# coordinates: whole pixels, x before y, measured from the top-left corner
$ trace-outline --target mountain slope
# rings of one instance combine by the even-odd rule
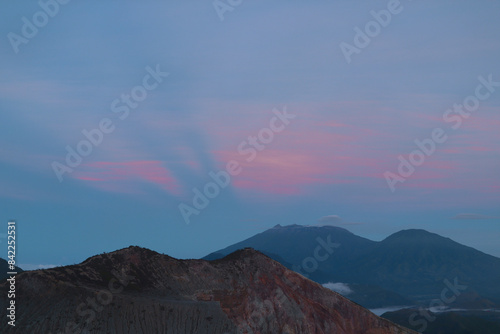
[[[76,332],[83,329],[91,333],[287,333],[365,333],[378,334],[415,333],[376,316],[362,307],[327,289],[287,269],[275,261],[252,249],[244,249],[216,261],[192,260],[179,260],[139,247],[131,247],[111,253],[92,257],[78,265],[26,272],[16,278],[17,289],[16,304],[18,308],[17,325],[8,332],[19,333],[58,333],[67,328]],[[6,293],[7,285],[3,282],[0,286],[0,307],[7,307]],[[5,332],[7,325],[3,321],[1,330]]]

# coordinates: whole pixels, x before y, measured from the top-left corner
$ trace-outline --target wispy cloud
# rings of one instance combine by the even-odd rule
[[[500,219],[500,217],[498,216],[491,216],[479,214],[469,213],[460,213],[450,218],[450,219],[461,220],[483,220],[496,219]]]
[[[359,222],[350,222],[346,221],[339,216],[337,215],[329,215],[321,217],[318,220],[317,226],[321,226],[331,225],[336,226],[347,226],[358,225],[362,225],[365,223]]]
[[[125,192],[133,191],[131,183],[138,181],[143,181],[154,184],[166,191],[177,196],[181,193],[181,189],[176,179],[172,177],[169,170],[165,167],[161,161],[149,160],[142,161],[133,161],[117,162],[101,161],[87,164],[74,173],[74,177],[79,180],[86,182],[90,185],[106,191]]]
[[[346,296],[352,293],[353,293],[353,291],[346,283],[342,283],[338,282],[338,283],[329,282],[324,284],[323,283],[323,287],[327,288],[340,294],[344,296]]]
[[[318,218],[318,223],[320,223],[326,225],[337,225],[342,223],[343,221],[341,217],[337,215],[326,215],[328,216],[324,216],[319,219]]]

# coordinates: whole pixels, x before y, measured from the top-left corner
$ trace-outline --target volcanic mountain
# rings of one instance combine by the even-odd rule
[[[315,333],[319,334],[344,333],[377,334],[416,333],[377,316],[357,304],[286,268],[279,263],[253,249],[242,249],[218,260],[179,260],[135,245],[115,252],[93,256],[80,264],[49,269],[24,272],[16,277],[16,326],[9,329],[8,333],[135,333],[201,333],[213,334],[254,333]],[[0,284],[0,307],[5,310],[8,305],[7,295],[8,285],[5,281]],[[7,323],[3,320],[0,332],[7,332]]]

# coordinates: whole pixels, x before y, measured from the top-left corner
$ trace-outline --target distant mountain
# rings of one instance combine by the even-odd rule
[[[144,334],[155,333],[176,334],[191,333],[204,334],[283,333],[394,334],[412,334],[416,333],[377,316],[360,306],[310,280],[306,279],[259,252],[252,249],[238,250],[221,259],[211,261],[199,260],[180,260],[139,247],[131,247],[110,253],[94,256],[77,265],[25,272],[16,277],[17,324],[11,329],[4,320],[0,326],[0,332],[19,333],[97,333]],[[5,282],[0,284],[0,308],[4,309],[8,307],[7,292],[8,286]]]
[[[345,295],[347,298],[367,308],[372,309],[390,305],[407,306],[415,305],[414,301],[395,292],[379,287],[381,286],[352,283],[348,285],[352,291]]]
[[[8,261],[4,260],[5,259],[0,258],[0,282],[8,278],[11,275],[7,275],[7,271],[8,272],[12,271],[9,268]],[[16,266],[14,272],[20,273],[24,271],[20,268]]]
[[[419,314],[419,309],[406,309],[393,312],[387,312],[381,316],[397,323],[405,325],[412,329],[420,331],[426,334],[496,334],[500,333],[500,315],[495,316],[496,312],[492,313],[484,312],[451,312],[435,313],[429,312],[424,316]]]
[[[210,254],[206,258],[216,258],[243,247],[252,247],[260,251],[275,254],[285,260],[288,267],[320,283],[341,282],[362,287],[363,293],[355,292],[347,296],[366,307],[376,307],[389,306],[388,302],[409,301],[423,305],[440,296],[447,283],[467,286],[459,294],[479,296],[492,305],[500,305],[500,259],[460,244],[452,240],[424,230],[406,230],[395,233],[379,243],[357,236],[342,228],[330,226],[301,226],[297,225],[283,226],[277,225],[275,227],[228,247]],[[466,307],[467,298],[462,298],[462,306]]]
[[[346,279],[355,279],[357,282],[375,284],[382,287],[387,288],[417,300],[425,301],[430,298],[440,298],[439,294],[446,286],[444,279],[452,283],[456,277],[458,284],[468,286],[459,294],[476,292],[481,295],[500,302],[500,259],[460,244],[450,239],[422,230],[404,230],[390,236],[376,245],[370,252],[351,263],[351,269],[346,274]]]
[[[327,226],[320,227],[312,226],[290,225],[284,227],[278,224],[274,227],[245,240],[208,255],[202,259],[212,259],[223,256],[242,248],[249,247],[256,249],[264,253],[268,253],[276,260],[280,262],[279,258],[274,258],[272,253],[283,259],[290,265],[301,266],[303,275],[318,281],[326,279],[342,279],[335,276],[335,272],[340,266],[344,267],[348,263],[369,252],[378,243],[358,236],[341,227]],[[319,268],[312,270],[314,263],[306,260],[310,257],[314,258],[314,251],[321,246],[317,253],[320,259],[327,255],[327,260],[318,261]],[[327,277],[321,277],[324,273],[328,273]]]

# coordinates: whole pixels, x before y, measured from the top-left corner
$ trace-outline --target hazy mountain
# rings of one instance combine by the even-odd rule
[[[450,312],[436,313],[428,312],[425,316],[419,315],[419,310],[415,309],[406,309],[393,312],[387,312],[381,316],[390,320],[404,325],[415,330],[421,331],[425,334],[496,334],[500,333],[500,314],[497,312],[492,313],[484,312]]]
[[[337,333],[378,334],[415,333],[377,316],[360,306],[310,280],[306,279],[259,252],[252,249],[237,251],[221,259],[212,261],[198,260],[180,260],[145,249],[131,246],[125,249],[92,257],[77,265],[25,272],[16,277],[17,324],[8,332],[17,333],[87,333],[173,333],[177,334],[188,333],[236,333]],[[5,282],[0,285],[0,307],[6,309],[8,301],[6,295],[7,286]],[[0,331],[6,332],[8,326],[4,320]]]
[[[364,292],[354,290],[348,297],[367,307],[378,307],[391,305],[400,305],[405,300],[423,304],[428,303],[435,298],[439,298],[441,293],[447,286],[446,282],[467,287],[460,291],[463,306],[467,307],[467,295],[483,297],[483,303],[500,304],[500,259],[460,244],[450,239],[422,230],[406,230],[395,233],[379,243],[357,236],[342,228],[329,226],[318,227],[293,225],[284,227],[277,226],[238,243],[208,255],[209,258],[216,258],[243,247],[252,247],[260,251],[273,253],[286,260],[289,267],[320,283],[337,282],[360,285]],[[328,248],[334,250],[327,254]]]
[[[208,255],[203,259],[211,259],[226,255],[239,249],[250,247],[265,253],[275,254],[283,259],[290,265],[297,265],[304,267],[303,274],[317,281],[318,271],[321,273],[328,273],[328,277],[322,279],[341,279],[341,277],[336,277],[335,272],[340,266],[345,267],[345,264],[356,259],[370,251],[378,243],[358,236],[341,227],[327,226],[320,227],[312,226],[290,225],[284,227],[278,224],[274,227],[245,240]],[[314,257],[314,253],[317,247],[323,245],[318,253],[322,257],[328,254],[328,258],[323,261],[317,261],[320,267],[313,271],[308,271],[308,262],[305,267],[303,264],[304,260],[309,257]]]
[[[414,305],[414,301],[395,292],[380,287],[375,285],[371,285],[352,283],[348,285],[352,291],[348,294],[343,294],[349,299],[363,306],[364,307],[372,309],[390,305],[407,306]]]
[[[374,284],[387,288],[417,300],[426,300],[430,298],[438,298],[442,290],[447,286],[444,280],[451,282],[457,279],[458,284],[468,286],[461,293],[471,293],[476,292],[497,302],[500,301],[500,259],[460,244],[450,239],[422,230],[404,230],[390,236],[376,245],[371,251],[352,263],[351,270],[346,273],[347,277],[358,282]]]

